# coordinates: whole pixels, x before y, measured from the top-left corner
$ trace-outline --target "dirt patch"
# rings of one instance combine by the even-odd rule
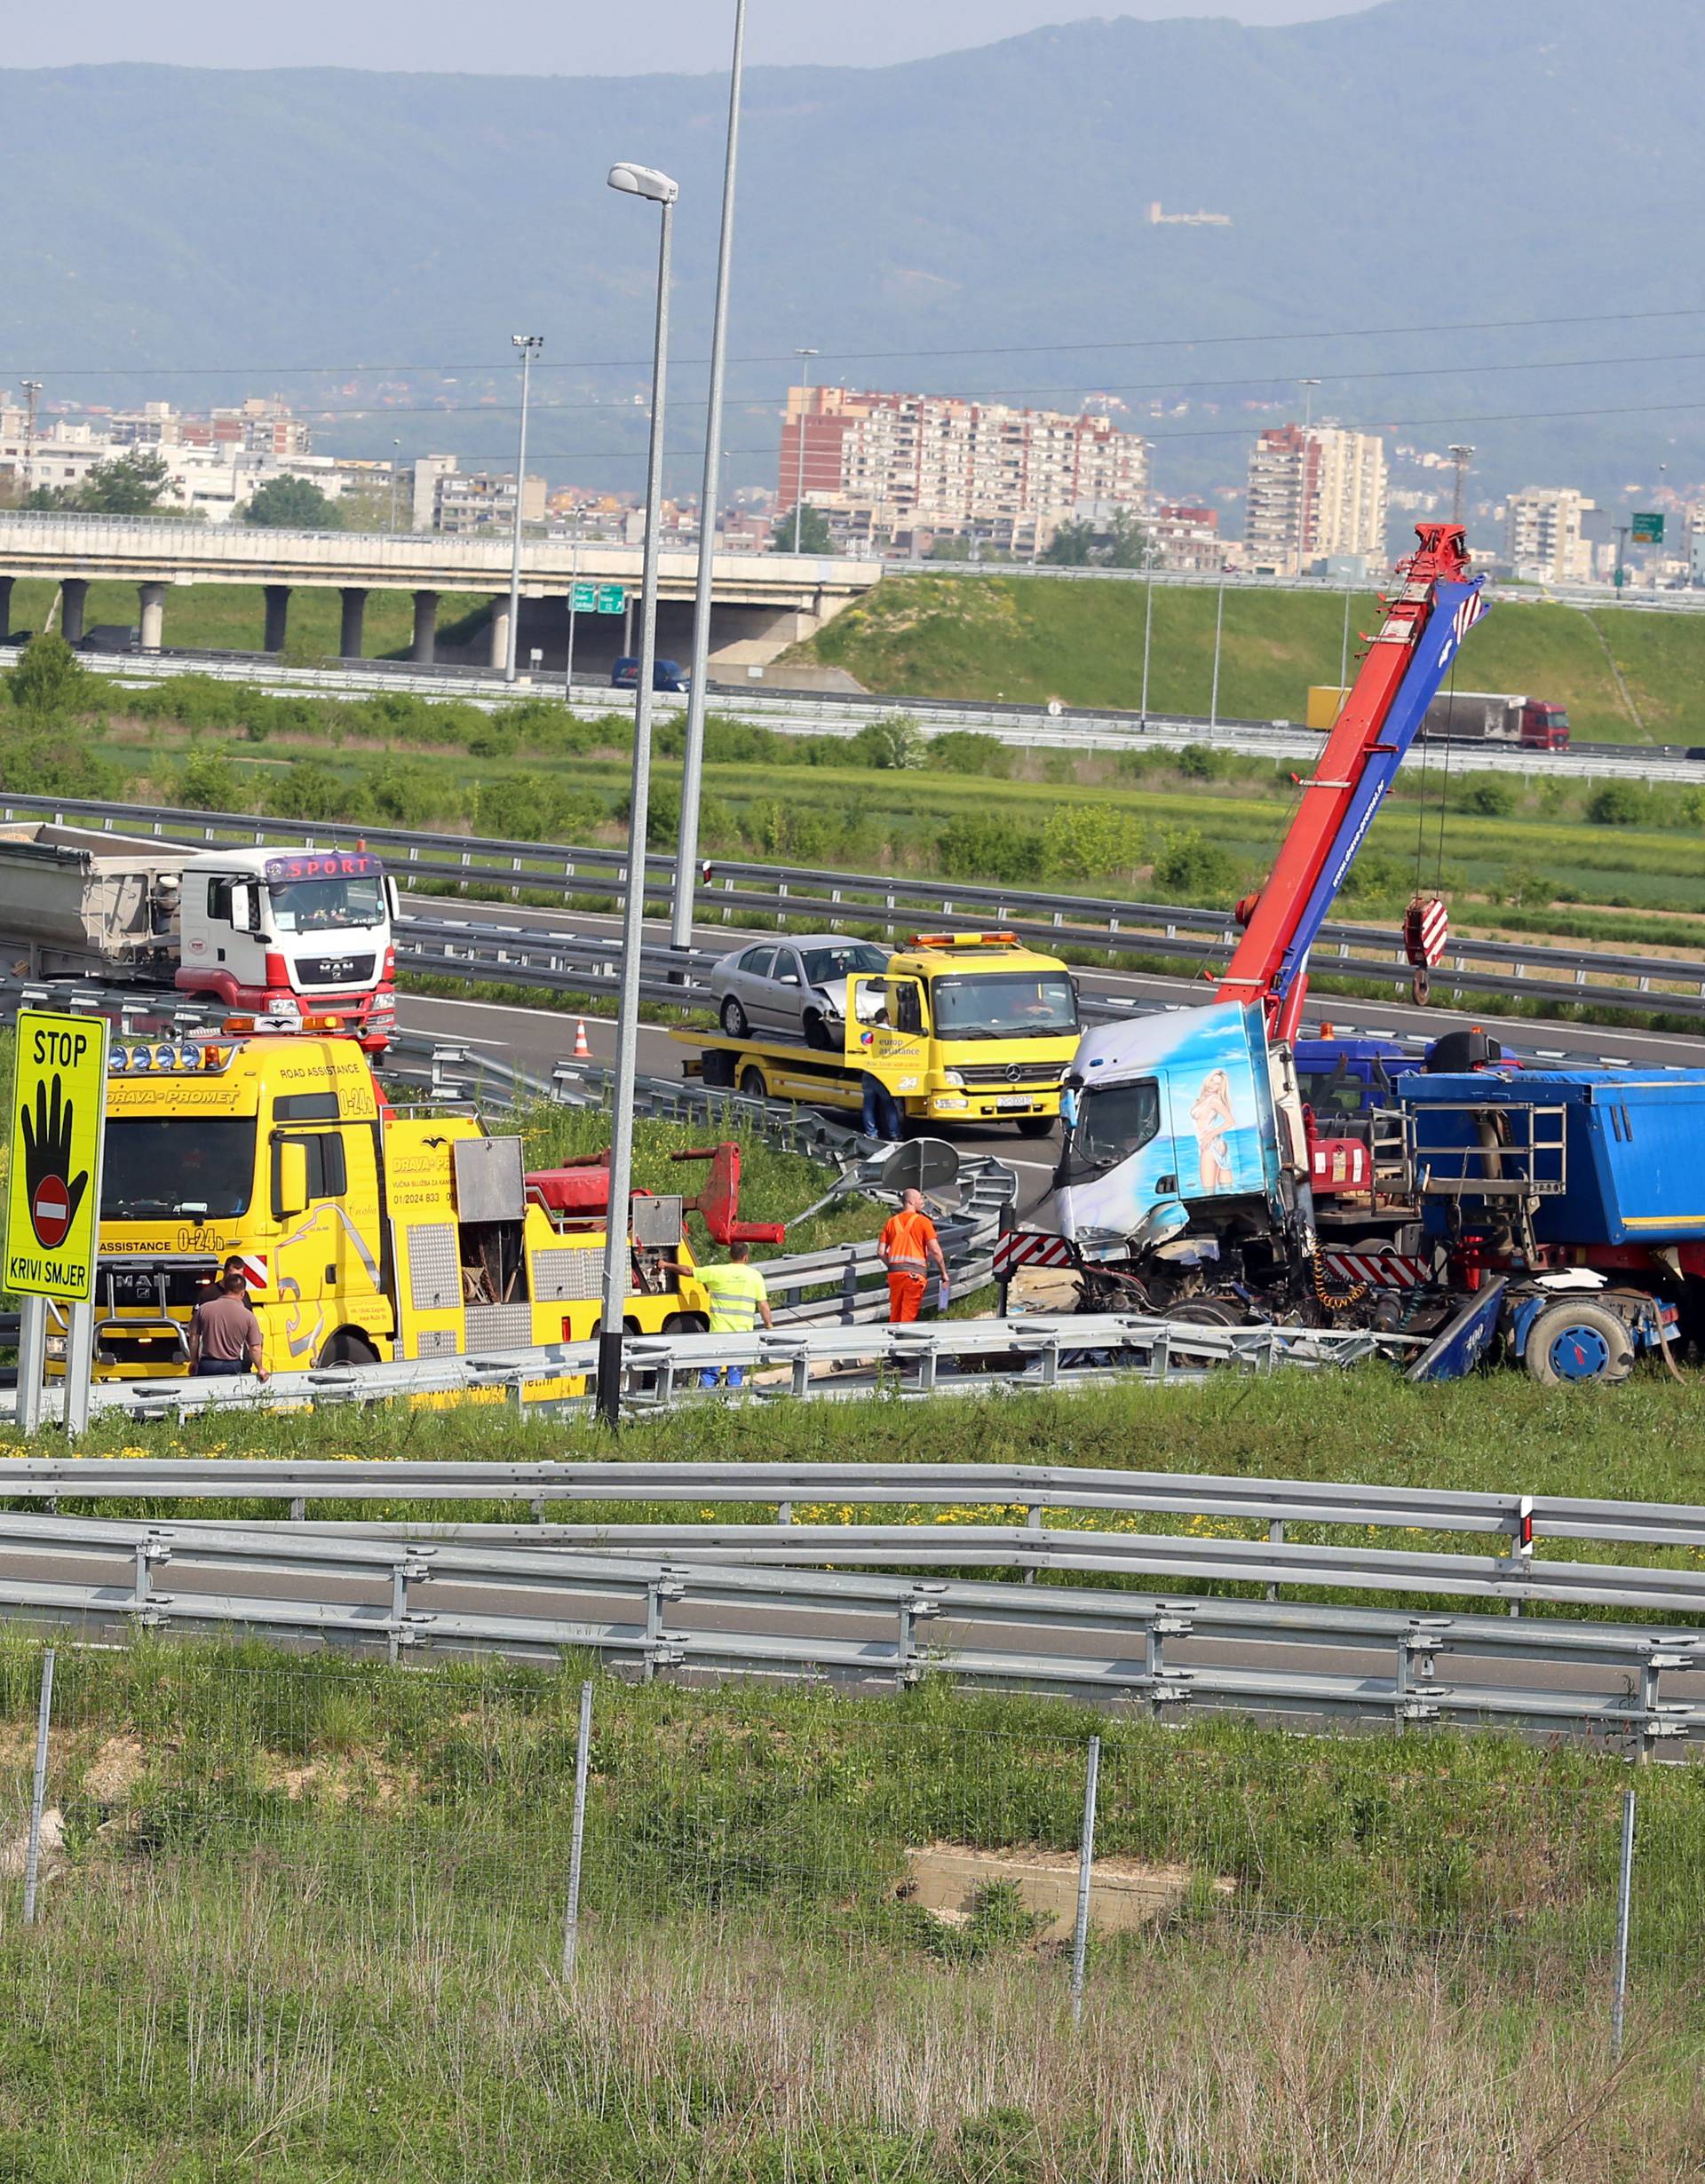
[[[122,1801],[146,1771],[147,1763],[140,1741],[134,1737],[116,1736],[107,1738],[83,1775],[83,1787],[98,1803],[111,1804]]]
[[[901,1895],[948,1925],[961,1926],[972,1917],[979,1893],[996,1883],[1014,1886],[1026,1911],[1046,1925],[1049,1938],[1069,1933],[1075,1925],[1079,1877],[1077,1857],[1067,1853],[1019,1848],[988,1851],[968,1846],[938,1842],[905,1851],[908,1879],[901,1885]],[[1195,1878],[1190,1868],[1116,1856],[1095,1861],[1089,1912],[1091,1926],[1103,1932],[1142,1930],[1178,1909]],[[1231,1895],[1237,1884],[1230,1879],[1216,1879],[1209,1885],[1217,1895]]]
[[[59,1868],[65,1839],[62,1812],[57,1807],[44,1809],[41,1827],[38,1872],[42,1879]],[[24,1877],[27,1869],[28,1834],[27,1827],[0,1845],[0,1880],[12,1880]]]

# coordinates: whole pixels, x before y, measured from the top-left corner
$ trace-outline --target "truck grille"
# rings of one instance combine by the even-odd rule
[[[301,987],[328,987],[354,985],[366,985],[373,977],[375,955],[369,954],[364,955],[330,956],[299,961],[296,967],[297,981]]]
[[[1027,1063],[956,1064],[956,1072],[967,1088],[1030,1088],[1057,1085],[1066,1074],[1067,1064],[1038,1064]]]
[[[210,1254],[204,1259],[123,1262],[99,1261],[96,1270],[96,1302],[107,1311],[191,1307],[202,1300],[218,1277],[220,1261]]]

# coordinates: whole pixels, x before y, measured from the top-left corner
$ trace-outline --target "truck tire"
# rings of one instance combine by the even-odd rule
[[[806,1046],[817,1051],[830,1051],[833,1046],[825,1018],[820,1010],[813,1009],[805,1013],[803,1019],[803,1030]]]
[[[1054,1128],[1054,1118],[1047,1116],[1025,1116],[1018,1119],[1017,1128],[1020,1136],[1028,1138],[1043,1138],[1051,1135]]]
[[[1615,1312],[1601,1303],[1585,1299],[1557,1302],[1539,1315],[1527,1333],[1523,1358],[1529,1374],[1542,1385],[1557,1386],[1591,1381],[1611,1386],[1627,1379],[1634,1363],[1634,1346],[1626,1325]]]
[[[749,1022],[742,1006],[735,996],[730,995],[724,998],[719,1013],[719,1018],[724,1033],[730,1038],[742,1039],[748,1036],[749,1029]]]
[[[765,1099],[768,1096],[767,1082],[762,1071],[755,1065],[749,1065],[741,1076],[739,1088],[741,1094],[749,1097]]]
[[[379,1362],[377,1352],[365,1338],[353,1329],[340,1329],[323,1344],[316,1362],[319,1366],[369,1365]]]

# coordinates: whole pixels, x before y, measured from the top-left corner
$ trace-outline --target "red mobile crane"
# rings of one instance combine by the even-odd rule
[[[1237,907],[1245,931],[1217,988],[1217,999],[1263,1004],[1270,1039],[1294,1043],[1308,985],[1307,954],[1465,633],[1487,609],[1480,579],[1469,577],[1464,530],[1457,524],[1418,525],[1419,549],[1398,567],[1402,586],[1385,601],[1387,618],[1374,638],[1297,811],[1265,887]],[[1406,922],[1406,945],[1416,971],[1417,998],[1424,998],[1424,971],[1442,953],[1447,929],[1442,903],[1417,896]]]

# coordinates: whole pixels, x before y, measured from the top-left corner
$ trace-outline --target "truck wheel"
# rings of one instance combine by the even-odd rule
[[[755,1098],[765,1098],[768,1096],[768,1088],[763,1072],[755,1065],[750,1065],[741,1073],[739,1088],[742,1095]]]
[[[663,1322],[661,1332],[664,1336],[690,1335],[708,1333],[708,1320],[704,1315],[692,1312],[670,1314]]]
[[[820,1052],[830,1050],[832,1044],[825,1019],[821,1012],[814,1009],[806,1013],[803,1020],[803,1029],[806,1046]]]
[[[743,1039],[749,1034],[749,1025],[744,1009],[736,997],[729,994],[723,1001],[720,1011],[720,1023],[725,1034],[732,1038]]]
[[[1051,1135],[1054,1126],[1054,1117],[1035,1115],[1019,1118],[1017,1123],[1018,1131],[1020,1136],[1028,1138],[1042,1138]]]
[[[1523,1356],[1528,1372],[1541,1385],[1553,1386],[1590,1381],[1615,1385],[1628,1377],[1634,1361],[1634,1348],[1627,1326],[1617,1314],[1602,1304],[1583,1300],[1557,1302],[1540,1314],[1529,1330]]]
[[[324,1343],[316,1362],[319,1366],[369,1365],[379,1362],[377,1351],[361,1334],[345,1328],[337,1332]]]

